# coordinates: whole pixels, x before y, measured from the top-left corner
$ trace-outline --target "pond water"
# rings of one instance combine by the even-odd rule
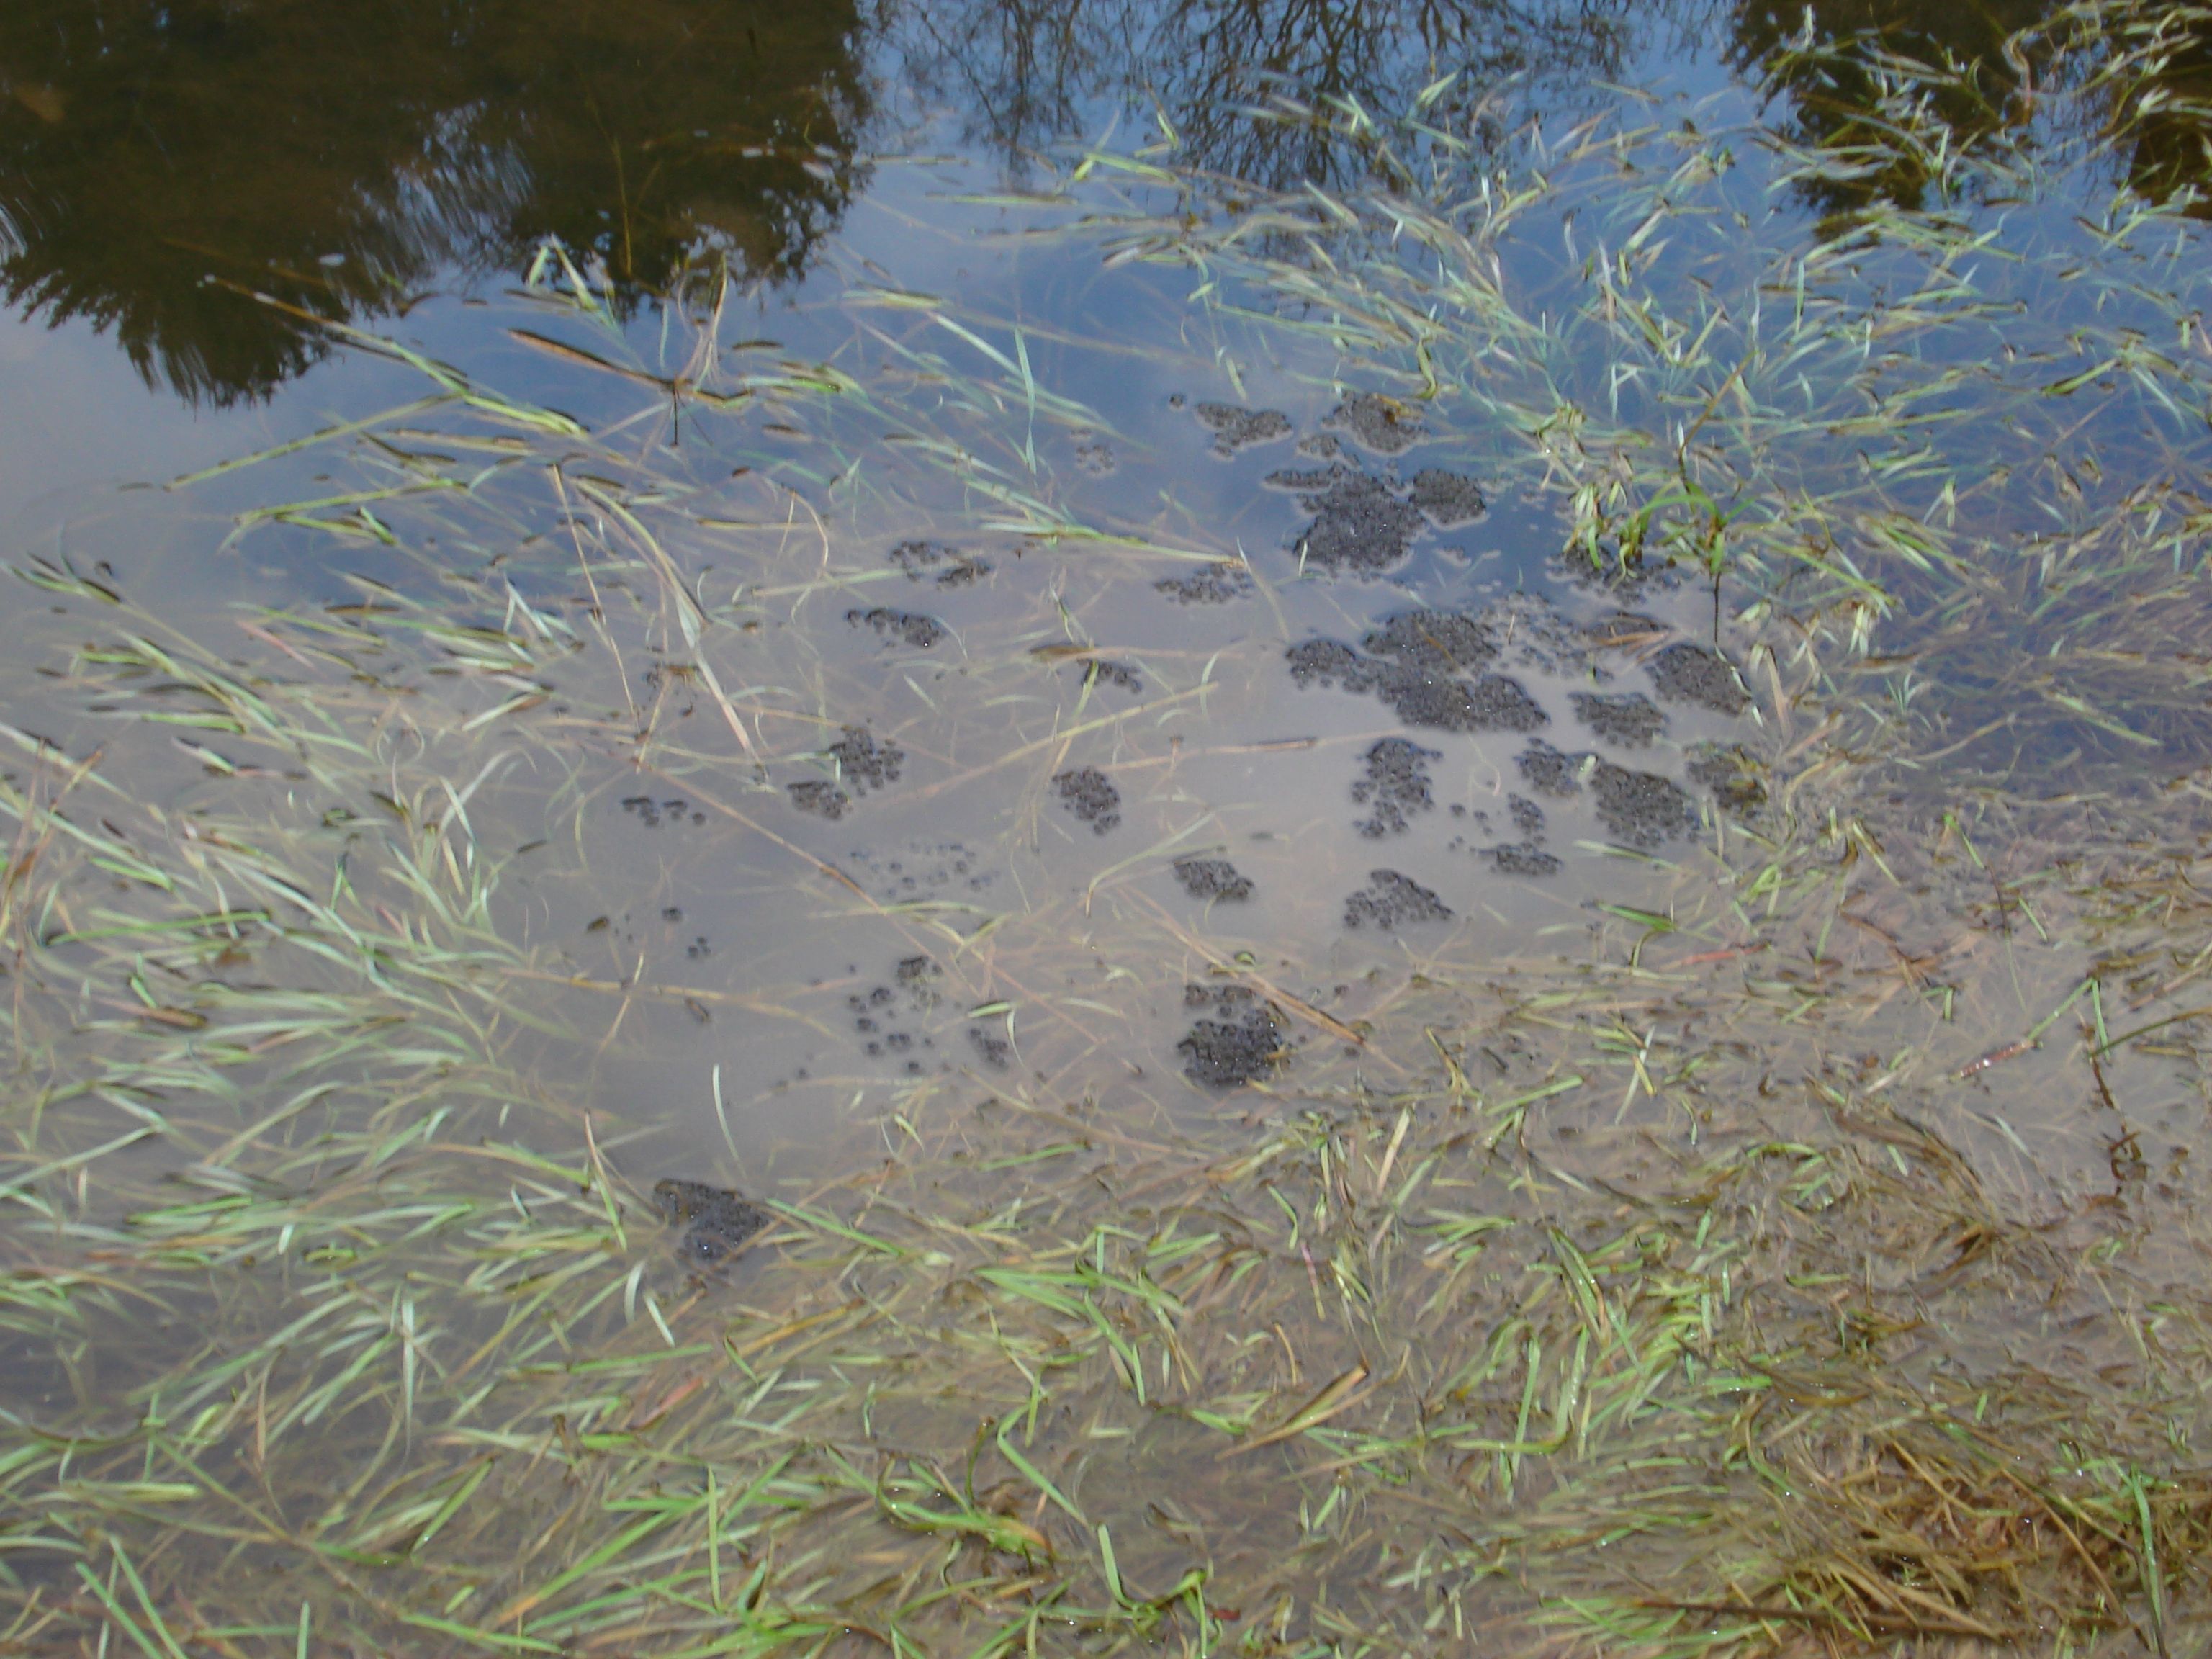
[[[0,513],[14,597],[0,612],[0,908],[9,1038],[0,1369],[0,1616],[27,1652],[1468,1652],[2199,1651],[2212,1483],[2203,1449],[2206,823],[2212,15],[2176,7],[1081,3],[70,6],[25,0],[0,17]]]

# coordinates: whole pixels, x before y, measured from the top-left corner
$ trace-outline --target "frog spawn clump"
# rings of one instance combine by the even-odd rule
[[[926,1014],[940,1001],[933,983],[942,971],[928,955],[917,955],[899,960],[893,973],[896,987],[880,984],[847,998],[855,1032],[862,1038],[865,1052],[871,1058],[899,1058],[908,1075],[921,1075],[925,1070],[916,1051],[935,1048],[933,1040],[895,1025],[902,1012]]]
[[[1176,860],[1172,867],[1178,880],[1191,896],[1205,900],[1240,902],[1249,899],[1255,890],[1252,880],[1237,871],[1234,865],[1225,859],[1192,856]]]
[[[1354,825],[1363,837],[1373,839],[1407,831],[1412,817],[1431,810],[1434,805],[1427,763],[1442,758],[1440,752],[1395,737],[1376,742],[1364,756],[1364,773],[1350,788],[1353,803],[1370,807],[1370,815]]]
[[[658,1182],[653,1189],[654,1207],[670,1224],[684,1227],[678,1246],[686,1258],[702,1264],[714,1264],[731,1255],[774,1221],[773,1212],[732,1191],[673,1176]]]
[[[836,763],[840,778],[851,788],[851,794],[837,782],[821,779],[803,780],[787,786],[787,794],[794,807],[835,822],[842,817],[853,797],[885,787],[898,780],[905,757],[903,750],[890,739],[878,739],[866,726],[845,726],[838,740],[827,746],[823,755]]]
[[[1080,821],[1090,825],[1095,834],[1103,836],[1117,827],[1121,821],[1119,791],[1103,772],[1093,767],[1081,767],[1055,775],[1052,781],[1064,806]]]
[[[1153,588],[1179,605],[1224,605],[1250,594],[1255,586],[1248,568],[1235,560],[1221,560],[1206,563],[1195,571],[1182,576],[1160,579],[1153,583]]]
[[[1254,410],[1222,403],[1200,402],[1192,407],[1194,416],[1213,435],[1212,452],[1225,459],[1247,449],[1284,440],[1292,435],[1294,428],[1285,413],[1272,409]]]
[[[1732,662],[1717,652],[1687,641],[1677,641],[1659,650],[1646,665],[1655,687],[1662,700],[1695,704],[1729,716],[1741,714],[1751,702]]]
[[[1278,1010],[1242,986],[1212,987],[1194,984],[1185,986],[1184,1006],[1188,1010],[1209,1009],[1213,1018],[1198,1018],[1176,1048],[1183,1057],[1185,1075],[1205,1087],[1230,1088],[1256,1081],[1277,1069],[1285,1057],[1285,1046]]]
[[[1350,895],[1346,902],[1345,925],[1354,931],[1368,925],[1389,933],[1404,926],[1449,920],[1455,914],[1437,894],[1395,870],[1377,869],[1370,872],[1368,886]]]
[[[1462,732],[1495,730],[1532,732],[1547,724],[1550,718],[1520,682],[1507,676],[1480,671],[1498,656],[1500,647],[1490,629],[1463,613],[1419,610],[1394,616],[1362,639],[1363,652],[1328,638],[1304,641],[1285,653],[1292,679],[1300,687],[1321,685],[1375,695],[1410,726]]]

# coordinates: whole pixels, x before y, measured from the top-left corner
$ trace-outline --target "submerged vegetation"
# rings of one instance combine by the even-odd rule
[[[33,561],[0,757],[8,1081],[0,1453],[0,1644],[27,1653],[1526,1652],[2191,1651],[2212,1539],[2203,1158],[2206,964],[2208,272],[2191,173],[2212,110],[2191,102],[2212,14],[2095,3],[2034,19],[1999,54],[2027,68],[1979,125],[1978,70],[1876,45],[1775,46],[1777,86],[1858,88],[1851,122],[1769,122],[1738,95],[1636,98],[1559,131],[1493,100],[1447,123],[1439,86],[1392,122],[1348,100],[1248,111],[1364,156],[1367,187],[1280,192],[1180,161],[1173,141],[1059,157],[1000,240],[1078,297],[1018,321],[866,267],[813,310],[814,355],[732,336],[725,286],[689,290],[649,350],[616,319],[612,277],[545,247],[517,337],[621,413],[587,422],[349,329],[341,337],[423,376],[423,398],[177,489],[246,490],[233,544],[315,550],[315,596],[206,614],[58,555]],[[1373,556],[1316,569],[1301,551],[1347,495],[1398,510],[1341,533]],[[1224,453],[1170,391],[1285,427]],[[1460,477],[1489,513],[1416,520],[1424,467]],[[1297,434],[1310,489],[1268,489]]]

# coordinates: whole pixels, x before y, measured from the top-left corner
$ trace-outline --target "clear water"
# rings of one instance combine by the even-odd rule
[[[1149,1642],[1317,1653],[1571,1638],[1686,1651],[1726,1603],[1835,1639],[2181,1640],[2123,1525],[2142,1515],[2183,1591],[2203,1539],[2200,994],[2203,679],[2203,32],[2067,42],[2044,7],[1780,7],[1399,5],[104,7],[22,0],[0,19],[0,526],[22,582],[0,614],[11,1014],[7,1604],[35,1651],[453,1642],[539,1650],[1093,1650]],[[1998,1498],[1898,1422],[2057,1485],[1999,1540],[2103,1610],[2058,1615],[1996,1584]],[[653,1213],[664,1176],[784,1205],[768,1241],[708,1269]],[[1891,1505],[1838,1543],[1796,1492],[1826,1480]],[[1948,1579],[1865,1540],[1904,1532],[1966,1564]],[[1727,1615],[1731,1650],[1787,1651],[1771,1624]],[[2033,1530],[2063,1498],[2091,1540]]]

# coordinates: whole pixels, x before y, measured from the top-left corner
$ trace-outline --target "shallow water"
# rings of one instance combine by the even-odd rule
[[[1950,1641],[2182,1652],[2212,1517],[2199,1382],[2212,1354],[2193,1163],[2203,1135],[2203,419],[2212,379],[2196,173],[2205,21],[2186,13],[1818,9],[1804,39],[1759,8],[994,6],[816,12],[666,5],[337,13],[17,7],[0,24],[0,249],[16,311],[0,350],[0,516],[22,585],[0,618],[10,1023],[4,1589],[27,1650],[1096,1651],[1790,1650]],[[663,1226],[657,1180],[699,1180],[774,1206],[727,1261]]]

